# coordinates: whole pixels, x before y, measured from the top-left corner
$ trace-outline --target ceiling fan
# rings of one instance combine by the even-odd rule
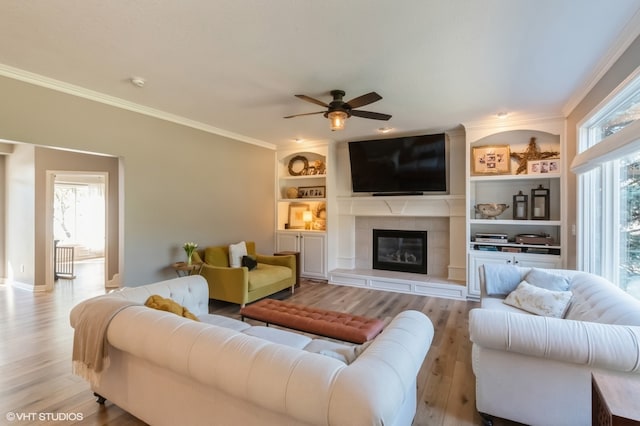
[[[346,119],[353,116],[370,119],[381,120],[388,120],[392,117],[391,115],[367,111],[357,110],[357,108],[376,102],[383,98],[375,92],[371,92],[353,99],[347,102],[342,101],[345,94],[344,90],[333,90],[330,92],[334,99],[329,104],[305,95],[294,95],[301,99],[327,108],[328,110],[309,113],[298,114],[284,117],[285,118],[290,118],[309,115],[322,114],[330,120],[331,130],[342,130],[345,125]]]

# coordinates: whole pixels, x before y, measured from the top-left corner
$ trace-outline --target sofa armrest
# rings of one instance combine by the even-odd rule
[[[296,264],[295,255],[281,255],[277,256],[257,254],[256,257],[257,262],[260,263],[278,266],[284,266],[292,269],[295,275]]]
[[[595,323],[484,309],[472,309],[470,313],[469,320],[470,338],[473,343],[482,347],[536,357],[626,372],[640,373],[640,327]]]
[[[353,420],[355,413],[371,413],[371,418],[357,424],[377,425],[398,424],[411,424],[411,418],[406,422],[394,422],[403,404],[412,403],[412,414],[415,413],[416,395],[411,393],[416,389],[416,377],[419,373],[434,336],[434,327],[430,319],[420,311],[408,310],[400,313],[386,326],[382,333],[368,343],[366,349],[349,365],[338,373],[333,381],[333,392],[331,400],[331,411],[328,416],[328,424],[356,424]]]
[[[241,267],[237,268],[213,266],[205,263],[202,266],[200,273],[207,281],[209,285],[209,297],[213,299],[212,295],[223,294],[229,298],[224,300],[231,300],[246,301],[248,297],[248,287],[249,276],[247,267]]]

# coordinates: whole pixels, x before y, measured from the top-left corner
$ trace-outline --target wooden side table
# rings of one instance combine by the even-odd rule
[[[181,277],[195,274],[199,274],[202,267],[202,263],[194,263],[190,265],[184,262],[176,262],[171,265],[174,270],[175,270],[178,277]]]
[[[597,426],[623,426],[640,425],[640,375],[634,374],[622,374],[598,372],[592,373],[592,425]]]
[[[299,287],[300,285],[300,252],[294,251],[280,251],[273,254],[276,256],[294,255],[296,259],[296,276],[295,287]]]

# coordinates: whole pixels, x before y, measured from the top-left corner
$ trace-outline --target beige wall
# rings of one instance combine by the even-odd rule
[[[274,151],[117,108],[6,78],[0,78],[0,88],[4,101],[0,105],[0,139],[48,147],[56,147],[117,157],[122,165],[120,176],[124,197],[122,204],[123,247],[121,273],[125,285],[138,285],[176,276],[168,265],[185,257],[181,245],[187,241],[195,241],[201,245],[224,244],[244,239],[256,240],[259,251],[267,253],[274,249]],[[33,200],[31,229],[40,229],[42,218],[34,215],[35,205]],[[39,169],[33,172],[35,184],[39,186],[44,167],[51,165],[38,164]],[[44,285],[40,280],[45,272],[33,270],[34,285]],[[33,235],[32,249],[43,235]],[[40,188],[32,194],[25,194],[27,199],[42,193]],[[7,218],[10,227],[12,218]],[[7,263],[16,261],[8,258]]]
[[[34,260],[35,256],[35,230],[34,225],[35,219],[35,167],[35,147],[28,145],[17,145],[12,154],[6,157],[6,204],[5,208],[6,222],[5,244],[6,254],[6,267],[5,276],[22,283],[33,285],[35,274]]]
[[[6,241],[6,229],[5,225],[6,221],[6,208],[7,204],[6,189],[6,155],[0,155],[0,242]],[[6,266],[4,262],[0,261],[0,277],[6,277]],[[5,258],[5,245],[0,243],[0,260]]]
[[[576,155],[577,139],[577,127],[580,122],[588,114],[636,69],[640,66],[640,36],[631,44],[623,54],[574,109],[567,118],[567,152],[569,160],[568,165]],[[568,188],[568,209],[567,214],[569,226],[577,223],[577,183],[576,176],[569,171],[567,180]],[[577,242],[576,237],[569,233],[568,240],[568,254],[567,259],[569,268],[576,268]]]

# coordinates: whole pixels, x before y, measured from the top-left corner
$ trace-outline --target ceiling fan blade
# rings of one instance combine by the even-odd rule
[[[317,112],[307,113],[299,114],[298,114],[282,117],[286,119],[291,118],[302,116],[312,115],[321,114],[325,113],[325,111],[321,111]]]
[[[352,110],[351,115],[353,116],[370,119],[381,120],[388,120],[393,116],[386,114],[381,113],[366,111],[356,110]]]
[[[364,95],[354,98],[346,103],[353,109],[373,103],[382,99],[380,95],[375,92],[371,92]]]
[[[294,95],[300,99],[319,105],[325,107],[329,107],[329,105],[319,100],[309,97],[309,96],[297,94],[298,95]]]

